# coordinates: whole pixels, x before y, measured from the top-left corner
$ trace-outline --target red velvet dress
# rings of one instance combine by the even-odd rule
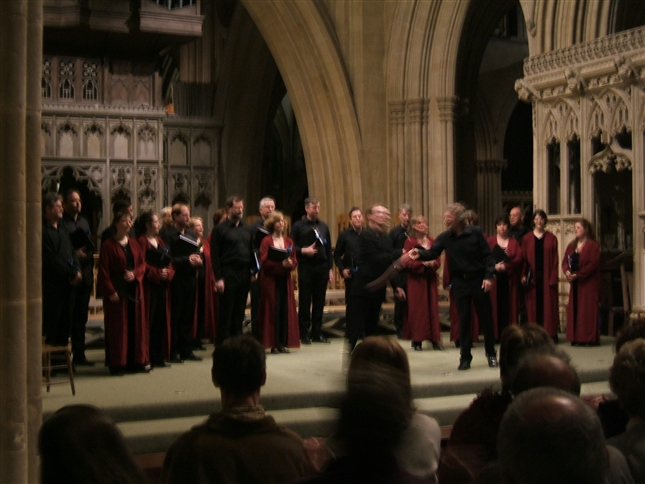
[[[170,358],[171,332],[171,303],[170,284],[174,275],[174,269],[171,263],[168,267],[169,275],[168,279],[164,282],[161,278],[161,269],[153,266],[147,265],[145,270],[143,299],[145,303],[145,320],[153,332],[151,318],[155,316],[151,314],[151,304],[154,296],[150,293],[160,289],[165,288],[165,329],[162,342],[161,353],[166,360]],[[150,248],[154,248],[145,236],[140,236],[137,240],[141,248],[145,259],[146,251]],[[157,235],[156,239],[159,249],[165,249],[165,244],[162,238]],[[153,337],[151,333],[150,345],[153,345]],[[155,351],[151,348],[151,359]]]
[[[204,331],[204,338],[216,339],[217,317],[219,313],[219,301],[217,292],[215,288],[215,275],[212,267],[210,247],[211,235],[209,234],[204,243],[203,248],[204,261],[205,281],[205,301],[204,308],[205,312]]]
[[[503,320],[501,313],[502,308],[498,299],[498,294],[500,281],[507,280],[508,288],[507,287],[508,301],[504,301],[508,312],[508,324],[518,324],[519,308],[519,289],[522,264],[522,249],[517,240],[509,237],[507,247],[505,251],[509,260],[505,262],[507,278],[496,277],[491,288],[490,293],[493,311],[493,317],[495,338],[499,339],[504,328],[500,328],[499,322]],[[497,245],[497,236],[490,236],[488,242],[492,251]]]
[[[449,266],[447,257],[444,257],[443,262],[442,284],[444,288],[449,290],[449,305],[450,333],[450,341],[455,342],[459,341],[459,319],[456,301],[450,288],[451,283]],[[476,310],[475,309],[474,304],[471,304],[471,342],[479,342],[479,322]]]
[[[533,322],[542,325],[551,338],[556,337],[559,325],[558,296],[559,269],[558,244],[557,238],[551,232],[545,232],[543,236],[543,250],[541,268],[536,265],[536,238],[532,231],[523,236],[522,249],[524,263],[522,273],[522,277],[528,277],[528,282],[525,288],[526,307],[528,322]],[[541,302],[538,301],[538,289],[535,282],[541,278]],[[542,317],[538,318],[538,304],[542,305],[541,311]]]
[[[292,348],[300,347],[300,337],[292,277],[290,272],[297,267],[297,261],[295,247],[290,256],[294,262],[294,266],[286,269],[281,262],[268,260],[269,247],[273,245],[273,238],[266,235],[260,246],[260,260],[261,264],[260,277],[260,303],[258,317],[259,332],[262,343],[268,348],[276,346],[276,312],[277,308],[276,299],[276,283],[281,280],[286,284],[287,306],[287,314],[286,329],[287,337],[286,346]],[[284,237],[284,248],[293,247],[293,241],[288,237]]]
[[[588,239],[583,246],[579,256],[578,270],[574,272],[578,276],[577,280],[570,284],[569,302],[568,304],[566,333],[567,341],[574,343],[595,344],[599,343],[598,319],[600,292],[600,260],[601,256],[599,243]],[[567,247],[562,264],[563,273],[570,269],[570,257],[574,255],[577,244],[575,240]]]
[[[427,340],[437,344],[441,344],[440,324],[438,307],[437,270],[442,262],[437,258],[430,267],[424,266],[422,261],[412,261],[406,266],[408,270],[407,280],[406,301],[403,324],[403,339],[419,342]],[[405,242],[403,250],[408,251],[420,244],[416,238],[410,237]],[[430,245],[434,242],[434,238],[428,237]]]
[[[134,267],[133,271],[136,283],[135,301],[135,321],[129,321],[128,314],[128,297],[120,297],[119,301],[115,302],[110,301],[109,297],[117,292],[110,275],[121,278],[127,267],[126,256],[124,250],[117,241],[112,238],[108,238],[101,245],[97,282],[103,296],[104,321],[106,344],[106,364],[111,367],[124,367],[129,363],[137,365],[144,365],[149,363],[149,328],[145,313],[144,288],[143,280],[146,268],[144,254],[139,245],[134,239],[129,239],[129,246],[134,259]],[[128,324],[134,325],[133,331],[134,337],[134,353],[132,362],[127,362],[128,352]]]

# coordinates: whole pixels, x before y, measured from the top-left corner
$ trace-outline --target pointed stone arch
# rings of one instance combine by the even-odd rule
[[[305,154],[309,192],[321,199],[324,216],[329,220],[337,214],[345,211],[347,207],[363,201],[360,170],[362,143],[350,87],[330,21],[317,1],[279,2],[241,0],[244,6],[258,27],[274,58],[289,93],[298,122]]]

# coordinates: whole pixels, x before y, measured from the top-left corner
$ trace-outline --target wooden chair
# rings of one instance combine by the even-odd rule
[[[42,347],[42,360],[43,380],[42,384],[47,386],[47,392],[50,392],[50,385],[66,384],[68,380],[60,380],[52,381],[51,377],[52,370],[63,369],[67,369],[69,376],[69,382],[71,386],[72,394],[75,395],[75,389],[73,373],[73,369],[71,355],[71,344],[69,343],[65,346],[54,346],[45,343],[45,338],[43,338]],[[52,364],[52,355],[57,353],[62,353],[65,357],[65,363],[56,364]]]

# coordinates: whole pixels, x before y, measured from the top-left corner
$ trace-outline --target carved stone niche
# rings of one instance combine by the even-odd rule
[[[54,139],[52,127],[52,121],[43,117],[41,124],[41,150],[42,156],[47,157],[54,156]]]
[[[185,134],[180,131],[178,131],[169,136],[170,142],[169,141],[168,154],[169,159],[168,161],[170,165],[187,165],[189,161],[188,144],[189,143],[188,138]]]
[[[171,204],[182,202],[190,205],[191,195],[191,187],[190,172],[186,170],[181,171],[171,171],[169,179],[169,192],[171,195]]]
[[[147,122],[138,128],[137,133],[137,159],[145,159],[152,160],[157,159],[157,130]]]
[[[138,212],[141,213],[148,210],[156,211],[158,195],[158,168],[155,166],[139,166],[137,171],[138,177],[138,189],[137,194],[138,208]]]
[[[132,131],[131,127],[120,121],[110,128],[110,158],[125,159],[131,158],[131,153]]]
[[[79,129],[77,123],[73,120],[68,119],[58,124],[57,131],[57,156],[63,158],[71,159],[80,157],[79,140]]]
[[[104,125],[93,120],[86,124],[83,131],[84,147],[84,156],[88,158],[105,158],[105,129]]]
[[[113,164],[110,169],[110,188],[111,200],[113,201],[120,198],[126,198],[132,201],[133,185],[133,167],[130,165]]]
[[[201,133],[193,142],[191,157],[192,166],[212,166],[212,143],[210,137],[205,133]]]

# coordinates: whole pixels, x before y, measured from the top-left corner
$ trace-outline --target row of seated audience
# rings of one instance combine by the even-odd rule
[[[275,422],[260,404],[260,391],[266,380],[266,352],[252,336],[231,337],[214,350],[212,379],[221,394],[222,410],[178,438],[167,452],[160,480],[165,483],[203,482],[224,483],[456,483],[593,484],[645,482],[645,321],[633,322],[617,339],[617,353],[610,371],[610,386],[617,396],[618,410],[613,401],[580,399],[580,381],[565,352],[555,347],[546,332],[538,325],[511,326],[503,332],[500,353],[501,392],[484,390],[455,422],[448,445],[440,456],[440,431],[436,421],[414,410],[407,355],[393,338],[368,337],[354,349],[347,377],[347,389],[341,403],[336,433],[325,439],[303,439]],[[97,410],[82,405],[62,408],[42,425],[39,442],[42,482],[145,482],[113,423]],[[623,433],[606,440],[601,421],[621,422],[615,415],[625,411],[628,419]]]

